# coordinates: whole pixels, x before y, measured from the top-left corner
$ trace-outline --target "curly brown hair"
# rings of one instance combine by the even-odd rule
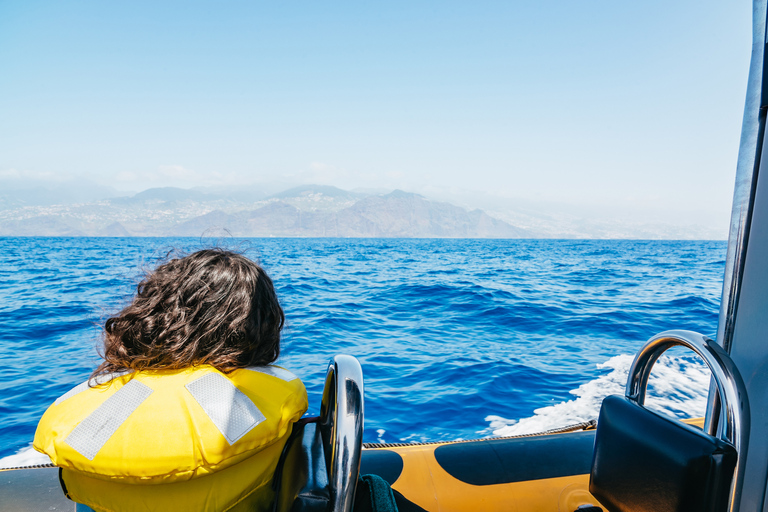
[[[280,350],[280,335],[285,319],[271,280],[261,267],[241,254],[221,249],[205,249],[178,259],[171,259],[146,276],[138,285],[134,300],[116,316],[107,319],[104,329],[104,362],[94,371],[93,376],[125,370],[181,369],[208,363],[224,373],[246,367],[272,363],[278,358]]]

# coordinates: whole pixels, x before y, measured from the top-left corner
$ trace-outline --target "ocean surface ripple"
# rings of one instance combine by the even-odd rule
[[[349,353],[360,359],[365,375],[365,442],[403,442],[462,439],[533,432],[595,417],[603,396],[622,392],[631,357],[650,336],[667,329],[688,329],[712,335],[716,330],[726,244],[719,241],[692,241],[345,239],[274,239],[0,238],[0,418],[0,458],[27,451],[40,416],[54,399],[85,379],[97,364],[102,321],[127,304],[143,271],[150,269],[172,249],[188,252],[213,245],[239,250],[261,263],[274,280],[287,318],[280,363],[300,376],[308,388],[311,415],[317,415],[328,360],[336,353]],[[671,351],[652,373],[652,394],[656,406],[670,415],[689,416],[703,415],[708,375],[698,360],[686,353]]]

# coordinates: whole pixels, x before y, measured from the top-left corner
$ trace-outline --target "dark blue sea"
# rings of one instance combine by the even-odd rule
[[[239,250],[261,263],[273,278],[287,318],[279,364],[299,375],[308,387],[311,414],[317,414],[328,360],[336,353],[354,354],[362,364],[365,380],[365,441],[386,443],[476,438],[536,431],[595,418],[602,396],[622,392],[632,354],[651,336],[667,329],[689,329],[712,335],[716,331],[726,245],[719,241],[497,240],[411,239],[234,239],[218,240],[135,238],[0,238],[0,457],[28,453],[38,419],[52,400],[86,379],[97,363],[102,322],[127,304],[140,277],[172,249],[189,252],[214,245]],[[654,372],[653,388],[659,408],[682,417],[702,414],[708,375],[695,359],[682,352],[663,358]]]

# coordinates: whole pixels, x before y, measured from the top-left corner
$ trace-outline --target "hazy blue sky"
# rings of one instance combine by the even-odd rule
[[[751,1],[488,1],[378,2],[0,1],[0,185],[19,179],[56,181],[84,177],[130,191],[163,185],[188,186],[269,182],[333,184],[340,187],[399,188],[430,194],[469,192],[501,198],[555,201],[591,205],[610,211],[665,209],[710,210],[726,218],[730,207],[751,42]]]

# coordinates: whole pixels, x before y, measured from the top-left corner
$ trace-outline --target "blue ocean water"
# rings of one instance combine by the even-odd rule
[[[214,245],[240,250],[261,263],[274,280],[288,320],[279,363],[300,376],[308,388],[311,414],[317,414],[327,362],[336,353],[354,354],[362,363],[365,379],[365,442],[466,439],[501,433],[520,419],[542,417],[568,424],[566,409],[578,412],[597,386],[622,379],[619,369],[652,334],[674,328],[715,333],[727,244],[719,241],[491,240],[402,239],[232,239],[222,240],[134,238],[0,238],[0,458],[17,452],[30,444],[38,419],[54,399],[87,378],[97,363],[101,323],[128,303],[140,276],[172,248],[189,252]],[[666,366],[687,372],[700,388],[678,382],[677,410],[687,415],[686,401],[700,398],[706,378],[696,373],[696,363],[681,355]]]

